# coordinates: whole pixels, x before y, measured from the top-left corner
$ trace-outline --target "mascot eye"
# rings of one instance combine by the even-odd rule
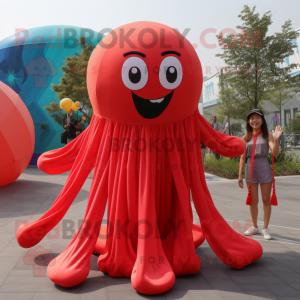
[[[171,90],[177,88],[180,84],[182,80],[182,66],[180,62],[176,57],[172,56],[167,56],[162,62],[160,66],[159,77],[160,82],[163,87]]]
[[[141,80],[141,72],[139,68],[137,67],[132,67],[129,71],[129,79],[132,83],[136,84],[137,83]]]
[[[121,73],[123,82],[126,87],[131,90],[138,90],[144,87],[146,84],[148,80],[148,72],[146,64],[141,58],[137,57],[130,57],[123,64]]]

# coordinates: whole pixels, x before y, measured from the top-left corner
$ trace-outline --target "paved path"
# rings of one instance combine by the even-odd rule
[[[217,176],[212,174],[206,173],[205,172],[205,177],[207,182],[212,181],[227,181],[230,180],[225,178],[219,177]]]
[[[81,284],[73,288],[65,289],[53,284],[46,275],[33,270],[33,266],[26,259],[28,255],[28,249],[22,249],[17,243],[15,236],[15,227],[18,220],[30,221],[35,220],[49,208],[61,190],[67,178],[66,174],[51,176],[45,174],[35,168],[28,168],[17,181],[5,187],[0,187],[0,300],[19,299],[23,300],[32,299],[36,300],[49,299],[59,300],[94,299],[146,299],[150,298],[161,299],[277,299],[300,299],[300,223],[299,219],[300,205],[300,176],[277,178],[276,182],[279,205],[273,209],[270,229],[274,238],[270,241],[266,241],[259,235],[255,237],[261,244],[264,250],[263,258],[241,270],[234,270],[219,262],[215,255],[206,242],[196,250],[202,262],[201,269],[197,275],[177,277],[174,287],[165,294],[153,297],[137,294],[131,285],[129,278],[111,278],[99,271],[96,262],[97,257],[93,256],[91,262],[91,270],[87,279]],[[241,230],[249,218],[249,213],[245,203],[247,191],[239,188],[236,180],[224,180],[211,175],[207,175],[207,183],[217,208],[231,226],[235,223],[236,228]],[[88,179],[65,217],[57,232],[53,232],[37,246],[43,247],[46,258],[48,251],[56,255],[63,251],[70,241],[71,231],[62,235],[62,227],[68,225],[77,228],[79,220],[83,218],[91,180]],[[261,202],[260,204],[259,220],[262,221]]]

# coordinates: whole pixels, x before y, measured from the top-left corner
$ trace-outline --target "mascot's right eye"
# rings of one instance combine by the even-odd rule
[[[148,72],[146,64],[141,58],[137,57],[130,57],[123,64],[121,73],[123,82],[126,87],[131,90],[138,90],[144,87],[146,84],[148,80]]]

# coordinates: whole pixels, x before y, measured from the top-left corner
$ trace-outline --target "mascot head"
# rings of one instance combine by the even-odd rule
[[[182,120],[189,116],[197,109],[202,87],[202,68],[198,57],[191,43],[177,31],[162,24],[151,22],[136,22],[121,26],[106,35],[93,51],[88,65],[87,76],[87,85],[90,98],[95,114],[109,119],[126,123],[139,124],[153,124],[174,122]]]

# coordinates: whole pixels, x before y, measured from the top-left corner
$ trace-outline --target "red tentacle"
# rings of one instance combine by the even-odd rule
[[[192,194],[196,210],[199,216],[204,234],[209,244],[218,257],[226,264],[234,268],[240,269],[254,261],[258,260],[262,254],[262,247],[258,242],[245,237],[239,234],[232,229],[219,213],[214,205],[207,187],[204,174],[198,166],[199,166],[201,159],[201,149],[199,141],[196,145],[196,151],[189,151],[190,164],[194,167],[190,169],[192,182]],[[193,124],[187,123],[189,127],[189,131],[190,137],[200,136],[197,127],[195,132]],[[206,128],[201,128],[201,134]],[[233,156],[238,154],[236,153],[232,153]]]
[[[181,163],[183,167],[184,165],[183,172],[184,178],[187,185],[189,192],[190,190],[190,185],[191,187],[190,180],[189,163],[188,152],[191,146],[196,141],[196,137],[192,140],[188,139],[186,135],[185,130],[188,130],[188,128],[185,128],[185,122],[181,122],[175,127],[177,128],[176,133],[176,140],[177,138],[178,140],[180,136],[181,145],[181,149],[185,150],[180,152],[181,156]],[[199,247],[204,241],[205,239],[202,229],[200,225],[201,224],[193,224],[193,213],[191,205],[189,207],[190,218],[192,223],[192,228],[194,244],[195,248]],[[203,172],[204,170],[203,165],[202,167]],[[202,160],[201,159],[201,164],[202,164]],[[190,119],[192,120],[192,116]]]
[[[172,207],[172,177],[170,164],[168,156],[166,152],[165,153],[160,145],[159,149],[161,150],[156,152],[156,164],[157,168],[156,177],[156,183],[155,187],[156,193],[156,210],[157,216],[160,235],[163,239],[169,235],[170,231],[170,226],[169,222],[172,218],[172,210],[169,208]],[[166,125],[162,124],[159,128],[160,130],[157,137],[161,141],[166,141]]]
[[[134,226],[138,221],[138,198],[139,176],[139,171],[137,167],[138,165],[138,155],[137,151],[134,151],[132,147],[133,143],[138,139],[139,133],[137,127],[133,125],[131,132],[128,143],[130,150],[128,157],[127,168],[127,195],[128,201],[127,203],[128,215],[130,222],[128,227],[131,234],[131,240],[132,246],[135,252],[137,248],[137,236],[134,232]]]
[[[187,178],[185,179],[184,174],[188,169],[189,164],[183,166],[181,159],[187,149],[182,143],[182,148],[175,147],[173,150],[168,152],[170,161],[175,190],[173,194],[173,220],[176,230],[173,230],[166,240],[164,240],[163,245],[174,272],[177,275],[194,274],[198,272],[200,267],[200,262],[195,250],[192,231],[192,220],[190,216],[190,207],[191,209],[189,186],[187,186]],[[179,133],[178,129],[174,132],[177,133],[176,139],[173,133],[174,129],[170,123],[167,127],[167,136],[173,141],[180,141]],[[178,124],[178,126],[183,126],[182,124]],[[183,155],[179,155],[180,152]]]
[[[156,238],[159,234],[156,217],[155,200],[155,175],[156,171],[154,167],[156,164],[155,155],[155,151],[150,151],[149,146],[145,150],[140,152],[139,195],[139,207],[138,212],[139,222],[137,258],[132,272],[131,281],[134,288],[139,292],[145,294],[157,294],[162,293],[168,290],[174,285],[175,277],[171,267],[164,252],[160,238]],[[147,127],[143,127],[141,137],[148,141],[155,135],[154,131]]]
[[[111,202],[112,202],[109,217],[109,225],[112,233],[108,239],[109,240],[102,254],[98,260],[98,265],[101,271],[107,273],[113,277],[120,277],[125,276],[130,278],[133,266],[136,258],[136,254],[131,243],[131,237],[128,231],[128,222],[131,221],[128,217],[128,209],[127,204],[129,200],[127,197],[127,171],[128,153],[129,155],[128,147],[123,147],[123,139],[129,139],[130,135],[130,126],[121,125],[120,135],[114,137],[118,143],[117,151],[119,152],[116,171],[117,176],[114,176],[114,190]]]
[[[108,162],[110,154],[110,150],[112,131],[112,126],[110,122],[106,122],[104,131],[106,134],[98,148],[97,158],[90,192],[86,211],[83,223],[82,224],[69,245],[50,265],[48,269],[48,275],[51,280],[60,286],[67,287],[75,286],[84,280],[88,275],[90,268],[90,259],[99,235],[100,228],[107,201],[108,191],[108,182],[109,166]]]
[[[16,237],[20,246],[27,248],[32,247],[42,240],[44,236],[58,224],[65,214],[71,205],[93,167],[94,167],[101,138],[97,131],[97,129],[101,128],[105,125],[105,120],[97,118],[91,127],[91,133],[87,142],[81,149],[72,168],[65,185],[63,189],[50,209],[39,219],[28,224],[24,224],[19,227],[16,234]],[[99,131],[102,132],[102,129]]]
[[[106,205],[107,197],[108,193],[107,189],[108,177],[108,164],[107,164],[104,172],[100,170],[96,170],[94,174],[94,181],[95,183],[91,191],[93,191],[88,201],[88,208],[87,208],[83,223],[70,244],[62,253],[51,262],[47,270],[49,278],[55,283],[64,287],[71,287],[80,283],[88,276],[90,269],[90,258],[93,252],[99,234],[100,228]]]
[[[85,145],[89,137],[90,131],[93,126],[94,117],[92,117],[91,123],[78,137],[68,144],[61,148],[52,150],[44,153],[40,156],[37,162],[37,165],[39,169],[48,174],[54,175],[55,174],[60,174],[69,171],[72,167],[76,159],[82,146]]]

